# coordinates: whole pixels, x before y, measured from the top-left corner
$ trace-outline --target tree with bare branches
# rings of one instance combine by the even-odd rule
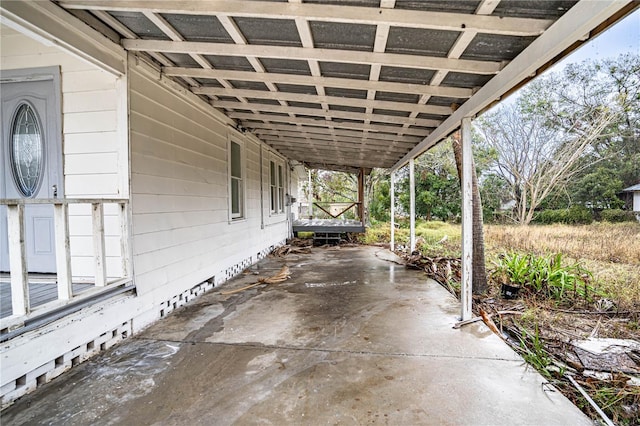
[[[529,224],[534,217],[535,209],[555,190],[564,185],[584,167],[591,166],[578,162],[600,137],[610,124],[616,119],[617,113],[602,105],[595,106],[589,113],[588,117],[582,116],[567,117],[563,126],[555,126],[542,115],[528,109],[528,96],[535,86],[531,86],[518,100],[482,117],[476,121],[478,131],[486,145],[497,152],[497,159],[493,171],[508,183],[515,204],[513,217],[516,222],[523,225]]]

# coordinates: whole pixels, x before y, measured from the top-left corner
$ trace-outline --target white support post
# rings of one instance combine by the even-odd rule
[[[390,228],[391,226],[390,233],[390,250],[393,251],[395,250],[395,189],[394,172],[391,172],[390,179]]]
[[[57,277],[58,300],[69,300],[73,297],[70,251],[68,216],[68,205],[64,203],[59,204],[54,204],[55,242]]]
[[[473,241],[473,214],[472,191],[472,170],[473,164],[471,146],[471,117],[466,117],[462,119],[461,127],[462,161],[462,268],[461,301],[462,308],[461,317],[462,321],[469,320],[472,315],[472,263]]]
[[[24,205],[7,205],[8,225],[8,240],[10,264],[10,275],[12,298],[12,313],[14,316],[19,315],[26,315],[29,311],[29,303],[28,280],[25,241],[24,212]]]
[[[410,198],[410,250],[411,252],[415,251],[416,247],[415,224],[415,173],[414,168],[415,164],[414,158],[411,158],[409,162]]]
[[[107,281],[106,276],[106,262],[105,249],[104,226],[104,211],[102,203],[92,203],[92,215],[94,251],[95,271],[95,285],[98,287],[105,286]]]
[[[128,209],[127,208],[127,203],[119,203],[119,215],[121,239],[120,249],[121,247],[122,277],[132,277],[131,268],[130,234]]]
[[[308,170],[308,215],[310,220],[313,219],[313,202],[312,183],[311,170]]]

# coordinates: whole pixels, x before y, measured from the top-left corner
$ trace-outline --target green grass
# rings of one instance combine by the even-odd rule
[[[437,256],[458,257],[461,255],[460,250],[461,238],[459,225],[438,221],[428,221],[416,220],[416,238],[417,248],[421,250],[426,256]],[[373,224],[367,228],[366,234],[362,237],[361,241],[366,244],[385,243],[390,243],[390,224],[387,222]],[[395,232],[395,245],[408,245],[410,236],[408,221],[401,221]]]
[[[493,262],[506,252],[512,252],[524,255],[534,254],[541,258],[562,253],[563,263],[578,264],[593,274],[587,279],[597,293],[604,294],[615,302],[618,309],[637,310],[640,305],[640,243],[640,225],[636,223],[609,224],[594,223],[590,225],[575,226],[563,225],[540,225],[524,226],[502,225],[485,225],[485,235],[487,271],[494,270]],[[430,222],[416,220],[416,231],[418,247],[428,257],[461,257],[461,225],[441,222]],[[360,240],[365,244],[390,243],[390,226],[388,222],[374,223]],[[400,220],[396,232],[396,245],[409,245],[409,220]],[[446,241],[439,243],[446,234]]]

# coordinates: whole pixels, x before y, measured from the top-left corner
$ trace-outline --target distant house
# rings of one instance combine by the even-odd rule
[[[633,211],[635,212],[638,219],[640,222],[640,183],[626,188],[622,191],[626,196],[625,204]]]

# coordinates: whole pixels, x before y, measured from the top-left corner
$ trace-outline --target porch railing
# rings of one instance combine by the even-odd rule
[[[359,217],[360,213],[360,202],[313,202],[314,211],[316,212],[313,216],[320,218],[324,216],[317,211],[324,213],[328,217],[335,219],[348,217],[347,213],[354,209],[353,214],[354,219],[363,220]]]
[[[6,331],[20,326],[20,319],[28,317],[32,314],[39,314],[54,310],[82,298],[95,297],[96,293],[112,287],[126,285],[132,281],[131,270],[131,258],[128,203],[127,199],[67,199],[0,199],[0,205],[6,205],[7,214],[9,259],[12,315],[1,320],[1,328]],[[34,308],[29,304],[29,279],[25,238],[25,205],[52,205],[54,214],[57,300]],[[69,227],[69,205],[91,205],[91,214],[93,249],[94,283],[96,288],[76,296],[73,293],[73,282]],[[119,277],[108,279],[105,246],[105,221],[104,204],[115,204],[118,208],[119,223],[121,272]]]

